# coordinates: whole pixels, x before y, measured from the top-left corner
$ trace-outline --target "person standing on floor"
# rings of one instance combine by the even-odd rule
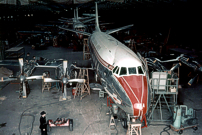
[[[46,117],[46,113],[47,112],[43,111],[39,114],[41,114],[40,121],[40,123],[41,135],[47,135],[47,128]]]
[[[30,59],[30,54],[29,51],[25,57],[25,60],[27,64],[29,63],[31,58]]]

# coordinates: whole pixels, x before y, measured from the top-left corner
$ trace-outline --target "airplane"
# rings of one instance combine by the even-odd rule
[[[72,24],[73,25],[73,29],[76,30],[85,32],[87,29],[86,25],[84,23],[90,22],[91,21],[95,19],[96,18],[88,17],[78,17],[78,9],[77,7],[75,11],[74,9],[74,18],[65,18],[63,17],[62,19],[58,19],[58,20],[68,24]],[[79,39],[82,39],[83,38],[83,34],[77,33],[76,33]]]
[[[134,25],[125,26],[117,29],[109,30],[105,32],[102,32],[99,27],[97,6],[96,2],[96,19],[95,30],[92,34],[87,32],[74,30],[62,27],[58,27],[61,29],[78,33],[89,36],[88,43],[90,50],[92,61],[93,67],[96,71],[96,75],[101,79],[101,83],[105,90],[108,94],[118,106],[120,108],[125,111],[126,115],[137,117],[142,117],[146,114],[148,110],[150,105],[149,100],[150,102],[150,91],[149,86],[148,79],[145,66],[140,58],[131,50],[123,44],[116,39],[109,35],[109,34],[128,28]]]
[[[151,87],[149,81],[149,77],[148,68],[149,66],[158,68],[155,71],[166,71],[166,69],[161,63],[167,62],[180,61],[187,65],[191,65],[192,67],[196,67],[194,64],[188,63],[187,59],[182,55],[177,58],[173,60],[167,61],[162,61],[158,59],[149,59],[151,58],[143,59],[139,53],[135,53],[119,41],[113,37],[108,34],[110,34],[130,27],[134,25],[125,26],[120,28],[109,30],[102,32],[99,27],[98,14],[97,3],[95,3],[95,15],[96,13],[95,32],[91,33],[69,29],[70,28],[58,27],[61,29],[82,34],[88,36],[88,44],[90,51],[92,63],[92,68],[95,70],[96,78],[99,77],[101,84],[110,97],[116,104],[121,110],[125,112],[125,116],[122,120],[122,124],[124,128],[127,128],[127,122],[130,121],[130,118],[140,118],[141,121],[148,121],[146,120],[151,101]],[[178,63],[173,67],[169,70],[172,72],[176,69],[182,64]],[[198,67],[197,66],[197,70],[201,71],[202,67]],[[194,80],[190,80],[192,84]],[[148,62],[146,64],[145,60]]]
[[[151,97],[150,96],[151,90],[149,82],[149,78],[148,71],[147,67],[143,59],[140,54],[136,54],[131,50],[123,44],[116,39],[109,35],[109,34],[128,28],[134,25],[125,26],[117,29],[109,30],[105,32],[102,32],[99,27],[97,6],[96,2],[96,18],[95,31],[92,33],[81,31],[74,30],[62,27],[58,27],[61,29],[78,33],[89,36],[88,40],[88,44],[90,49],[93,69],[95,69],[96,74],[96,78],[99,77],[101,83],[105,90],[111,98],[117,105],[120,109],[124,111],[125,115],[123,121],[130,121],[130,117],[140,118],[141,120],[146,116],[150,106]],[[200,68],[196,67],[194,63],[189,64],[187,59],[181,56],[176,59],[168,61],[163,61],[156,59],[147,59],[148,65],[154,65],[157,69],[157,71],[163,71],[165,70],[160,63],[176,61],[180,61],[186,64],[191,66],[200,71],[202,71],[201,66]],[[66,84],[73,81],[78,82],[82,82],[85,80],[74,80],[68,79],[67,74],[67,62],[63,61],[63,66],[61,67],[62,75],[61,79],[54,79],[48,78],[44,79],[44,82],[63,82],[61,83]],[[171,69],[171,71],[175,70],[181,64],[177,64],[176,66]],[[66,88],[64,84],[63,91],[64,97]],[[36,67],[48,67],[46,66],[38,65]],[[25,78],[22,75],[21,79]],[[4,78],[1,80],[4,81]]]

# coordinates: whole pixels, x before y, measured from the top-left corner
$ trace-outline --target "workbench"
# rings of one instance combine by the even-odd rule
[[[13,47],[5,51],[4,56],[5,59],[13,59],[24,58],[25,51],[24,47]]]

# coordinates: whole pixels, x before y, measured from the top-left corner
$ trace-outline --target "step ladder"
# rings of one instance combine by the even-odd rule
[[[76,95],[80,96],[80,100],[83,100],[81,99],[87,95],[90,95],[90,89],[89,82],[88,69],[80,69],[78,77],[80,79],[85,79],[86,80],[85,83],[77,83],[74,97],[74,99]]]

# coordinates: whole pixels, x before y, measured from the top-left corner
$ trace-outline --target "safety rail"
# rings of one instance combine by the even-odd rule
[[[162,79],[156,78],[152,78],[150,79],[151,81],[152,94],[154,92],[156,94],[176,94],[176,91],[178,94],[178,84],[179,78],[170,78],[166,79],[160,78]],[[161,84],[161,82],[164,83],[166,84]]]
[[[172,107],[173,107],[177,104],[178,86],[179,78],[171,78],[171,75],[165,72],[154,72],[152,73],[152,77],[150,80],[152,96],[151,101],[151,110],[149,115],[148,116],[148,120],[151,121],[158,121],[160,122],[169,121],[168,118],[166,118],[170,114],[171,117],[172,115]],[[160,115],[156,115],[155,113],[157,113],[159,114],[158,111],[160,112]],[[169,113],[166,113],[166,111],[169,111]],[[165,116],[166,114],[166,117]]]

